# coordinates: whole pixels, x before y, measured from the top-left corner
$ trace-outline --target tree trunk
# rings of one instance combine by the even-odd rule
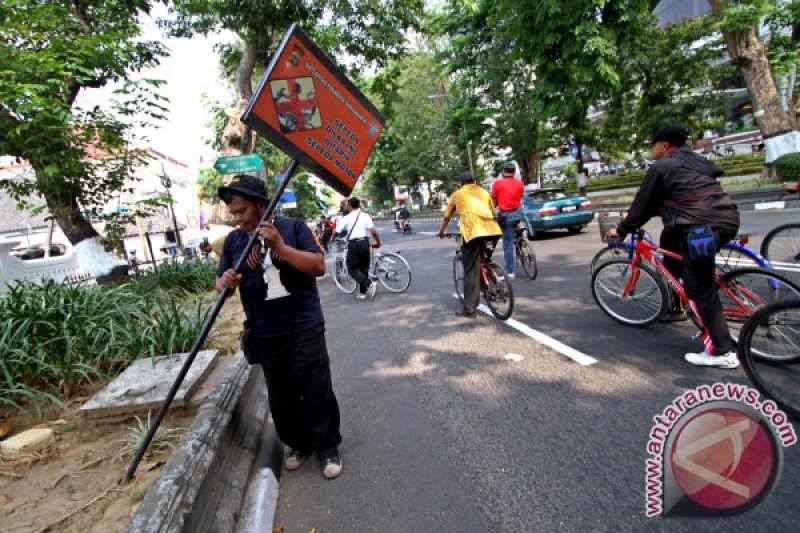
[[[527,155],[524,160],[523,165],[526,171],[523,175],[523,181],[526,185],[532,183],[539,183],[539,174],[541,158],[540,154],[538,152],[534,152]]]
[[[253,93],[252,84],[252,77],[256,63],[256,53],[255,44],[243,38],[244,44],[244,51],[237,68],[235,86],[237,94],[237,102],[228,116],[227,122],[223,130],[221,140],[221,152],[226,156],[252,153],[255,145],[255,137],[251,129],[242,122],[241,118],[244,113]],[[226,205],[220,201],[211,206],[210,222],[217,224],[235,225],[235,220],[228,212]]]
[[[793,122],[782,107],[775,80],[772,73],[767,53],[767,48],[759,36],[757,27],[753,27],[745,32],[732,32],[724,30],[722,32],[731,61],[740,71],[745,81],[752,103],[755,117],[762,135],[766,138],[793,130]],[[718,20],[728,4],[728,0],[710,0],[715,14]]]
[[[251,42],[244,39],[244,49],[242,57],[237,68],[236,81],[237,102],[230,114],[222,135],[222,152],[226,155],[233,155],[252,152],[254,137],[251,130],[240,120],[253,94],[252,85],[252,77],[256,62],[256,54],[255,45]]]
[[[51,214],[73,246],[76,259],[80,267],[92,276],[101,284],[120,284],[129,282],[127,262],[105,251],[102,245],[101,238],[90,222],[84,215],[76,199],[77,195],[67,190],[61,190],[44,194],[47,206]],[[34,166],[37,177],[43,175],[42,169],[38,169]]]

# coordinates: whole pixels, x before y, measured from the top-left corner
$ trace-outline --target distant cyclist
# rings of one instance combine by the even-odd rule
[[[443,239],[445,230],[455,211],[459,216],[460,232],[463,238],[461,256],[464,268],[464,295],[463,308],[455,316],[470,318],[475,318],[480,296],[480,278],[479,268],[480,254],[485,242],[489,240],[496,242],[502,232],[494,217],[494,207],[491,197],[487,191],[476,184],[472,172],[463,172],[460,176],[460,188],[452,194],[437,235]]]
[[[511,162],[505,165],[502,176],[492,184],[491,196],[498,209],[498,222],[502,230],[505,270],[510,280],[515,278],[515,268],[514,231],[518,223],[524,219],[524,214],[521,203],[524,192],[524,185],[522,181],[515,178],[516,168],[515,163]]]
[[[395,214],[395,228],[399,231],[403,231],[406,221],[410,219],[411,215],[404,203],[401,202],[399,208]]]

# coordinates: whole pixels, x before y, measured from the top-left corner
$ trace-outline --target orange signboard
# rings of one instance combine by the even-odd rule
[[[284,37],[256,92],[249,103],[242,120],[340,193],[346,196],[352,191],[384,126],[385,120],[381,113],[309,38],[294,24]]]

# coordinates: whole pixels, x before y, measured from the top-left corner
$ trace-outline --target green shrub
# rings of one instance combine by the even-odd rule
[[[73,393],[82,385],[98,378],[116,374],[136,359],[163,354],[186,352],[191,349],[210,311],[202,305],[199,297],[192,300],[159,290],[147,292],[128,286],[109,288],[99,286],[62,284],[48,281],[39,286],[27,283],[16,283],[0,301],[0,404],[22,411],[40,411],[44,405],[55,404],[67,409],[58,397]],[[206,339],[206,347],[214,342]]]
[[[133,279],[133,290],[144,295],[159,290],[176,293],[183,293],[194,294],[214,290],[216,276],[215,275],[216,263],[212,261],[200,260],[194,260],[181,263],[166,263],[159,266],[157,271],[144,272]]]
[[[796,181],[800,180],[800,152],[796,152],[783,155],[774,161],[774,166],[777,175],[780,180],[792,181]]]

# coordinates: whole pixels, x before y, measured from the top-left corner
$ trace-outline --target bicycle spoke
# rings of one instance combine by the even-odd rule
[[[409,265],[402,256],[392,253],[385,253],[376,258],[375,265],[375,271],[378,281],[388,290],[392,292],[403,292],[408,288],[411,282],[411,273]]]
[[[610,260],[598,266],[592,277],[592,293],[596,302],[604,312],[619,322],[629,325],[645,325],[655,322],[661,315],[666,306],[667,296],[666,287],[656,277],[655,273],[648,267],[641,265],[635,271],[631,271],[631,264],[624,260]],[[636,276],[632,280],[631,275]]]
[[[774,269],[781,274],[796,282],[800,281],[800,223],[790,223],[775,228],[768,233],[763,242],[761,252],[772,264]]]
[[[763,308],[756,313],[745,325],[742,331],[742,340],[739,352],[747,374],[760,391],[777,402],[780,407],[795,417],[800,416],[800,302],[784,302]]]
[[[494,316],[501,320],[505,320],[509,318],[513,312],[514,300],[513,290],[510,281],[505,273],[499,265],[490,263],[486,269],[486,285],[483,290],[487,305]]]

